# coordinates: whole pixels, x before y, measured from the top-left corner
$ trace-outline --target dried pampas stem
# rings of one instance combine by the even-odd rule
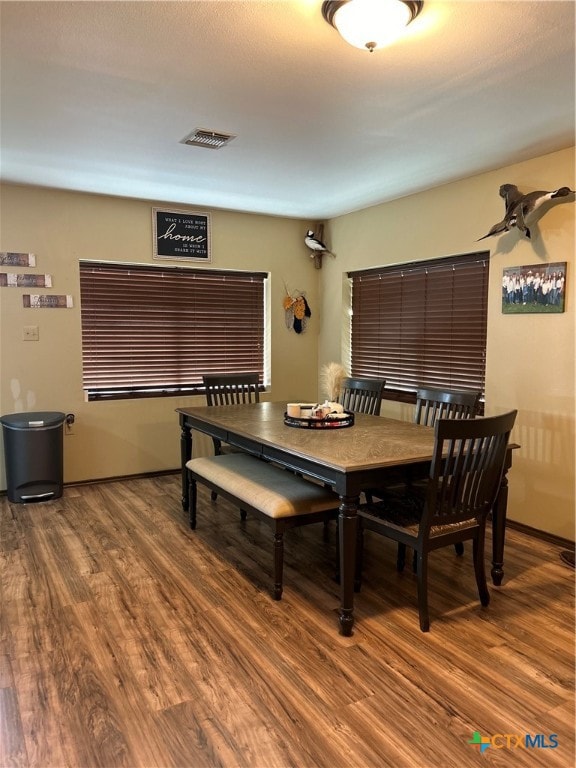
[[[337,402],[340,394],[342,380],[346,374],[343,366],[338,363],[332,362],[322,366],[320,378],[320,383],[327,400],[331,402]]]

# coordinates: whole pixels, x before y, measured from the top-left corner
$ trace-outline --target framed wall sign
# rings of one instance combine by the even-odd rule
[[[153,259],[178,259],[178,260],[211,262],[210,237],[210,214],[182,210],[170,211],[153,208]]]
[[[543,313],[552,314],[564,312],[565,302],[565,282],[567,262],[557,262],[559,263],[541,264],[505,268],[503,272],[502,285],[502,312],[506,314],[522,314]]]
[[[7,252],[0,252],[0,265],[23,267],[36,267],[36,259],[35,254],[29,253]]]
[[[53,295],[23,294],[23,308],[73,308],[73,297],[70,295]]]
[[[6,273],[0,272],[0,286],[19,287],[41,287],[52,288],[52,280],[51,275],[43,274],[17,273]]]

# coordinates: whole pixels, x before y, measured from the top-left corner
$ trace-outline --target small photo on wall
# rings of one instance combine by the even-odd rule
[[[506,314],[530,314],[537,313],[552,314],[564,312],[565,304],[566,271],[567,261],[548,264],[539,264],[516,267],[511,267],[503,269],[502,288],[502,312]]]

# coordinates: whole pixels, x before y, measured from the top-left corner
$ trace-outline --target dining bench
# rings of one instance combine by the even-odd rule
[[[284,532],[290,528],[335,519],[338,513],[339,497],[330,489],[249,454],[237,453],[194,458],[186,462],[189,484],[189,513],[190,527],[195,530],[197,519],[197,483],[204,485],[229,501],[243,512],[255,515],[273,526],[274,577],[273,596],[277,601],[281,599],[283,586]]]

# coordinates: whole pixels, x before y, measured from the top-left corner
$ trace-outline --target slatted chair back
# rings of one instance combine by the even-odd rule
[[[467,419],[476,417],[481,393],[427,388],[420,388],[417,392],[417,397],[415,415],[415,423],[433,427],[438,419]]]
[[[495,503],[504,470],[508,442],[517,414],[515,410],[499,416],[475,419],[439,419],[435,426],[435,444],[422,519],[419,528],[421,537],[441,535],[445,528],[470,521],[479,522],[484,521]]]
[[[259,374],[251,372],[236,374],[209,374],[203,376],[203,381],[206,393],[206,401],[208,406],[241,404],[259,402]]]
[[[379,415],[384,388],[386,383],[384,379],[374,378],[363,378],[345,377],[342,381],[339,402],[343,405],[344,409],[357,413],[362,413],[372,415]]]

